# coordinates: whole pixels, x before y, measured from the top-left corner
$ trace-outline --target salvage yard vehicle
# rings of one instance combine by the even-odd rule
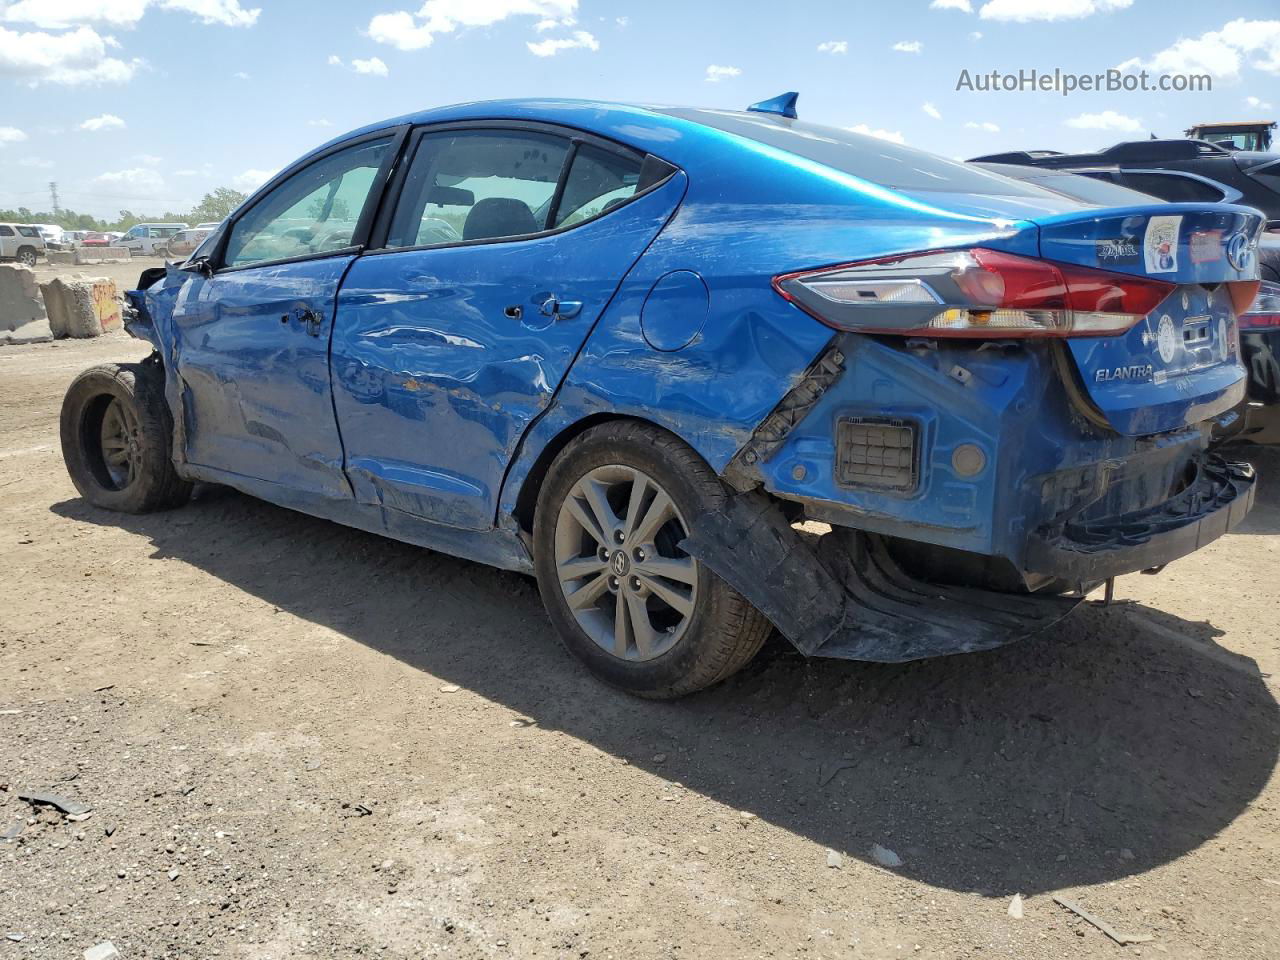
[[[162,243],[156,245],[155,252],[159,255],[166,258],[181,261],[189,257],[212,232],[210,228],[192,228],[185,230],[181,230]]]
[[[14,260],[25,266],[33,267],[46,250],[46,241],[38,228],[33,225],[10,223],[0,223],[0,260]]]
[[[535,577],[561,640],[601,679],[644,697],[674,697],[711,685],[744,666],[774,626],[804,654],[892,662],[993,648],[1047,629],[1109,577],[1163,566],[1231,530],[1253,504],[1254,472],[1207,450],[1212,430],[1245,396],[1236,319],[1257,293],[1259,212],[1240,206],[1195,203],[1100,206],[928,153],[796,119],[794,94],[740,112],[541,100],[451,106],[374,124],[322,146],[273,178],[242,205],[185,263],[143,272],[126,329],[156,348],[146,362],[89,369],[68,388],[61,419],[63,454],[75,486],[92,505],[133,513],[180,505],[196,481],[219,483],[292,509]]]
[[[167,241],[181,231],[188,229],[188,223],[139,223],[130,228],[119,241],[118,245],[126,248],[135,256],[159,255],[157,248],[162,248]]]

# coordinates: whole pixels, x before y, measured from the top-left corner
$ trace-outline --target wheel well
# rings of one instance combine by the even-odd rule
[[[593,427],[606,422],[630,420],[651,425],[660,429],[667,429],[642,418],[611,413],[597,413],[575,422],[567,427],[549,441],[538,456],[533,466],[522,482],[513,513],[521,530],[528,534],[532,533],[537,500],[544,479],[551,465],[562,450],[578,436]]]

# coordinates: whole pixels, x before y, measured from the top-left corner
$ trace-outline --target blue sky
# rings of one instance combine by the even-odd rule
[[[1280,13],[1275,0],[1237,0],[1229,4],[1168,0],[795,0],[791,3],[651,0],[429,0],[424,4],[293,0],[0,0],[0,207],[49,208],[47,182],[56,179],[64,206],[101,216],[188,208],[219,184],[248,189],[310,147],[371,120],[445,103],[512,96],[564,96],[737,108],[789,89],[799,90],[802,118],[870,131],[949,156],[1022,148],[1089,149],[1154,132],[1174,136],[1193,121],[1280,117]],[[1116,68],[1212,74],[1213,92],[981,93],[955,90],[961,71],[1062,70],[1085,74]]]

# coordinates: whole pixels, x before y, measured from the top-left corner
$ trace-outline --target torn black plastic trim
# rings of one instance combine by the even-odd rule
[[[1082,601],[1079,597],[1026,595],[940,585],[914,579],[898,566],[878,536],[840,527],[819,539],[817,548],[789,523],[778,501],[758,490],[732,496],[719,511],[698,517],[682,547],[751,601],[804,655],[880,662],[899,662],[990,649],[1021,640],[1057,623]]]
[[[1251,464],[1229,462],[1214,453],[1197,458],[1195,478],[1174,496],[1154,506],[1113,517],[1086,520],[1071,518],[1041,528],[1030,537],[1025,565],[1029,571],[1072,580],[1097,580],[1161,565],[1193,552],[1232,529],[1244,519],[1254,503],[1256,474]]]
[[[737,453],[724,470],[723,479],[737,491],[746,491],[760,485],[760,479],[756,465],[769,460],[783,443],[793,428],[803,420],[826,392],[837,382],[844,371],[845,351],[841,348],[840,337],[835,337],[771,412],[755,429],[750,439]]]

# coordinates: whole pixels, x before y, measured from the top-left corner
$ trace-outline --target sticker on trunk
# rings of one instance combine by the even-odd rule
[[[1159,354],[1164,364],[1170,364],[1174,359],[1178,343],[1172,319],[1169,315],[1165,314],[1161,318],[1159,322],[1156,339]]]
[[[1216,262],[1222,259],[1222,230],[1207,230],[1205,231],[1196,231],[1191,234],[1189,248],[1191,262],[1198,264]]]
[[[1122,236],[1120,237],[1102,238],[1095,240],[1095,252],[1099,265],[1105,267],[1114,267],[1122,265],[1137,265],[1141,260],[1141,245],[1139,239],[1135,236]]]
[[[1145,232],[1143,246],[1146,272],[1151,273],[1169,273],[1177,271],[1178,240],[1182,219],[1181,215],[1150,216]]]

